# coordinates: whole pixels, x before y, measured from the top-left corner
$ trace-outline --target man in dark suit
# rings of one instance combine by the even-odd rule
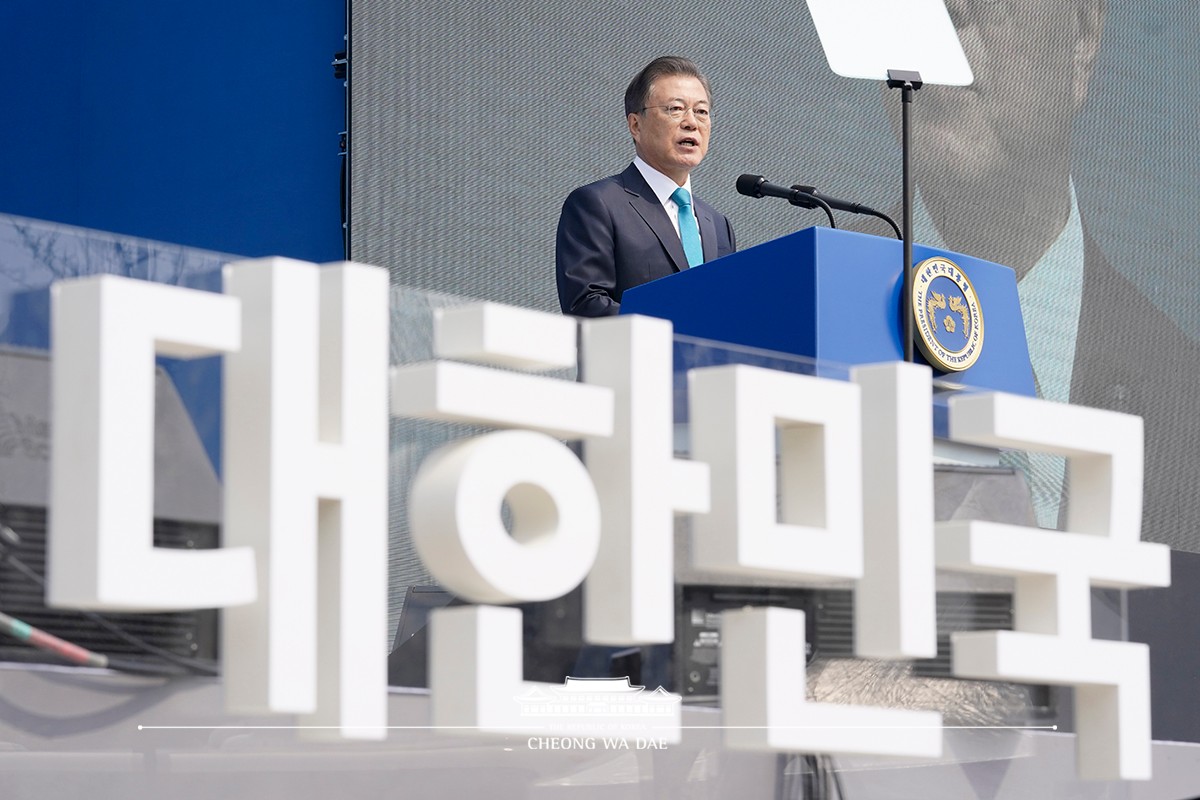
[[[624,290],[736,251],[733,230],[725,216],[691,194],[690,174],[707,153],[712,120],[710,84],[692,61],[679,57],[661,57],[651,62],[631,81],[625,95],[625,110],[637,157],[624,172],[577,189],[564,202],[556,238],[556,275],[562,312],[590,318],[617,314]]]
[[[1070,398],[1072,404],[1103,408],[1143,416],[1145,427],[1144,539],[1195,552],[1200,546],[1200,454],[1200,426],[1197,422],[1196,403],[1200,393],[1200,347],[1109,262],[1089,238],[1086,243],[1084,286]]]
[[[1041,394],[1047,399],[1140,415],[1145,421],[1145,493],[1143,535],[1146,539],[1194,549],[1200,524],[1200,430],[1193,407],[1200,392],[1200,347],[1107,260],[1088,234],[1088,226],[1076,198],[1071,174],[1074,125],[1086,102],[1105,23],[1106,0],[1064,0],[1058,3],[1017,0],[1002,4],[950,0],[946,3],[976,77],[972,87],[927,87],[920,98],[922,134],[913,147],[920,194],[913,225],[918,241],[993,260],[1015,269],[1033,365]],[[1041,525],[1064,524],[1070,476],[1044,462],[1031,482]]]

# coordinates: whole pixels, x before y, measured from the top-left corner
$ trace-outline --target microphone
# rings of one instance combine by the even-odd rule
[[[791,187],[793,189],[823,200],[832,208],[845,211],[856,214],[873,212],[873,210],[868,207],[855,203],[834,198],[818,193],[814,186],[800,185],[796,184]]]
[[[776,197],[788,200],[791,204],[810,209],[819,207],[825,210],[830,220],[831,227],[836,227],[832,215],[832,208],[851,213],[874,216],[887,222],[893,230],[897,238],[902,240],[903,236],[897,224],[888,215],[864,205],[827,196],[817,192],[813,186],[797,185],[786,187],[771,183],[760,175],[742,174],[737,180],[737,192],[757,199],[766,196]]]
[[[744,174],[738,177],[736,184],[737,191],[744,195],[756,198],[767,196],[785,199],[794,205],[810,209],[819,207],[826,211],[831,227],[836,228],[832,213],[832,209],[829,203],[807,191],[807,187],[786,187],[768,182],[762,175]]]
[[[766,196],[775,197],[788,200],[794,204],[814,209],[818,205],[806,197],[801,199],[797,195],[810,193],[803,187],[795,186],[790,188],[768,182],[762,175],[742,174],[737,180],[737,192],[751,197],[760,198]]]
[[[798,185],[792,185],[792,189],[824,202],[831,208],[857,214],[874,216],[887,222],[892,228],[898,239],[903,239],[903,235],[895,222],[887,215],[874,209],[864,205],[827,196],[817,192],[814,186]]]

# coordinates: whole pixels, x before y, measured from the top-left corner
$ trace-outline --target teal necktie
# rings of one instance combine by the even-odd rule
[[[692,206],[691,194],[685,189],[681,187],[672,192],[671,199],[678,205],[678,217],[680,238],[686,255],[689,267],[693,267],[703,263],[703,252],[696,218]]]

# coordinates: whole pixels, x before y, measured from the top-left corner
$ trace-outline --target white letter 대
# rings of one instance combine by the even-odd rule
[[[48,604],[55,607],[145,611],[235,606],[256,599],[255,553],[247,546],[197,551],[158,549],[152,544],[155,354],[185,358],[235,352],[241,345],[239,300],[211,293],[102,274],[58,283],[52,287],[52,375],[51,476],[48,540]]]

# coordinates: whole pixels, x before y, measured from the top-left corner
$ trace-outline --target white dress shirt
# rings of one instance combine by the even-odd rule
[[[666,211],[678,235],[679,233],[679,208],[671,196],[679,186],[674,180],[652,167],[639,156],[635,156],[634,163]],[[693,213],[695,213],[695,196],[691,188],[690,174],[682,188],[686,189],[693,200]],[[697,230],[700,223],[697,216]]]

